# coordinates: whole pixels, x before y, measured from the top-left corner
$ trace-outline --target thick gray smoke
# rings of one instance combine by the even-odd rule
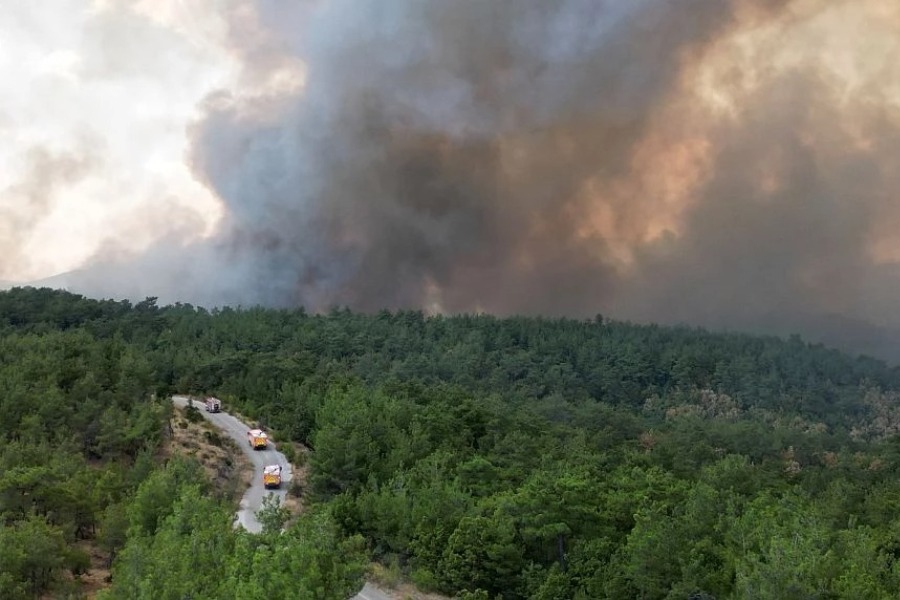
[[[840,5],[850,14],[900,20],[887,1],[833,2],[706,0],[419,0],[327,0],[284,8],[281,2],[258,0],[254,5],[263,35],[246,44],[236,18],[232,39],[250,77],[271,73],[290,60],[304,61],[305,85],[245,98],[211,97],[193,133],[192,165],[226,205],[227,221],[214,241],[186,252],[172,244],[139,260],[147,281],[173,291],[169,298],[207,303],[302,305],[318,310],[338,303],[362,310],[411,306],[437,310],[589,316],[602,311],[615,317],[801,333],[900,360],[900,322],[895,309],[900,300],[899,237],[889,225],[900,226],[900,141],[898,45],[882,48],[883,69],[852,86],[814,57],[815,35],[787,35]],[[769,30],[759,41],[740,33]]]
[[[705,0],[614,2],[580,0],[552,3],[537,1],[391,2],[334,0],[322,3],[303,29],[283,32],[287,39],[300,39],[297,50],[309,65],[307,88],[275,123],[244,118],[245,105],[230,103],[215,105],[197,133],[195,164],[228,205],[236,259],[249,258],[268,299],[285,302],[342,303],[363,309],[426,305],[434,294],[445,310],[592,312],[609,300],[616,284],[601,238],[575,235],[594,208],[582,192],[587,181],[628,176],[629,156],[659,104],[666,101],[680,74],[680,63],[735,23],[734,3]],[[274,25],[281,23],[277,11],[266,14]]]

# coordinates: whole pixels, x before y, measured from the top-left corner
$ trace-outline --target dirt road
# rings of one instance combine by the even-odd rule
[[[244,451],[254,466],[254,473],[252,483],[242,498],[235,520],[235,528],[240,524],[249,532],[258,533],[262,528],[255,514],[262,506],[263,498],[269,493],[275,493],[283,503],[292,475],[291,466],[283,454],[277,451],[277,444],[271,441],[267,450],[254,450],[247,441],[247,433],[249,426],[226,412],[208,413],[201,402],[195,400],[194,404],[205,418],[231,437]],[[280,490],[266,490],[262,483],[262,473],[265,465],[278,464],[282,465],[283,484]],[[395,600],[395,598],[367,582],[362,590],[350,600]],[[182,408],[188,406],[188,396],[177,395],[172,397],[175,405]]]
[[[362,590],[357,595],[349,600],[395,600],[395,597],[387,595],[388,594],[380,590],[370,583],[366,583]]]
[[[252,483],[243,496],[235,520],[235,526],[240,525],[250,532],[259,533],[262,527],[255,514],[261,508],[264,497],[271,492],[283,502],[292,477],[291,465],[282,453],[278,452],[276,444],[270,441],[268,449],[262,450],[254,450],[247,441],[247,431],[251,428],[226,412],[207,413],[201,402],[194,401],[194,404],[205,418],[231,437],[244,451],[251,461],[254,467]],[[283,482],[280,490],[265,490],[262,481],[262,473],[265,466],[275,464],[281,465]],[[182,408],[187,406],[189,399],[185,396],[173,396],[173,403]]]

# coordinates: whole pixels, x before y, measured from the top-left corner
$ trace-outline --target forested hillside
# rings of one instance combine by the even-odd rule
[[[80,542],[101,545],[114,560],[109,598],[347,598],[360,580],[365,553],[403,572],[421,587],[471,599],[544,600],[619,598],[894,598],[900,594],[900,437],[900,370],[804,342],[613,322],[477,316],[427,317],[418,312],[358,314],[338,309],[326,315],[264,309],[208,311],[187,305],[95,301],[52,290],[15,289],[0,295],[0,440],[0,519],[0,598],[29,598],[48,589],[78,591],[72,580],[86,564]],[[291,438],[312,448],[308,514],[281,537],[272,531],[260,536],[232,533],[229,501],[215,494],[194,463],[176,459],[163,466],[157,451],[168,435],[171,393],[217,393],[228,406],[265,423],[276,439]]]

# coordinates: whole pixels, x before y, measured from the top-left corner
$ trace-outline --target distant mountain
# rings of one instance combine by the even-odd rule
[[[163,294],[148,292],[146,285],[129,270],[124,266],[112,265],[106,269],[91,268],[87,269],[75,269],[30,282],[13,284],[16,286],[27,287],[59,289],[82,295],[89,298],[140,301],[150,295],[159,296],[164,303],[176,302],[175,298],[162,298]]]
[[[74,281],[76,281],[81,271],[79,270],[71,270],[48,277],[37,280],[26,282],[19,282],[11,285],[8,287],[30,287],[41,288],[45,287],[55,289],[66,289]]]
[[[16,281],[0,280],[0,291],[10,289],[16,287],[56,287],[49,285],[39,285],[34,283],[28,282]]]

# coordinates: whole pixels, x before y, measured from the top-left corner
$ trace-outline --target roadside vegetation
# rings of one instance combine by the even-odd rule
[[[245,490],[250,484],[252,473],[252,465],[243,452],[234,441],[204,418],[196,407],[188,407],[184,409],[175,408],[171,421],[167,443],[163,447],[162,455],[164,459],[175,456],[196,460],[203,469],[205,477],[211,482],[212,488],[222,498],[238,502]]]
[[[900,593],[900,436],[900,370],[801,341],[629,324],[602,319],[570,320],[478,316],[428,317],[419,312],[305,314],[302,310],[225,309],[89,300],[62,291],[15,289],[0,296],[0,598],[78,597],[98,555],[111,563],[111,585],[103,598],[347,598],[360,587],[368,560],[378,560],[377,578],[469,600],[836,598],[894,598]],[[282,536],[273,531],[257,536],[232,531],[233,497],[217,492],[215,461],[165,451],[179,427],[202,437],[202,425],[174,415],[167,399],[172,393],[215,394],[304,457],[303,512]]]

